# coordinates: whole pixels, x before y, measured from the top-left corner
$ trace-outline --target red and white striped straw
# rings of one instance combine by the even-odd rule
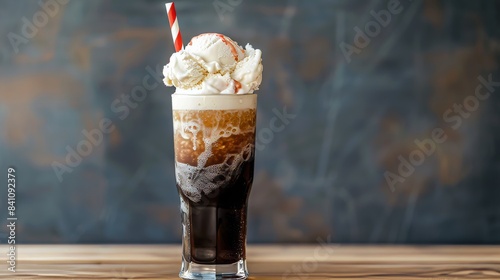
[[[165,4],[171,29],[171,32],[176,52],[177,52],[184,48],[182,40],[181,32],[180,31],[177,17],[174,2],[170,2]]]

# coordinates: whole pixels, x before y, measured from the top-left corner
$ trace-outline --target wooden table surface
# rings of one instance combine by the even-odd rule
[[[278,279],[282,280],[331,279],[451,279],[500,279],[500,246],[349,246],[316,244],[312,246],[271,246],[249,245],[247,255],[250,279]],[[7,272],[6,256],[7,248],[4,244],[0,249],[0,279],[174,279],[178,279],[177,275],[180,267],[180,246],[172,245],[17,245],[17,273]]]

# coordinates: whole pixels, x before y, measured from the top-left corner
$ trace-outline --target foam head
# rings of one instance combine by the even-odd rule
[[[173,107],[175,152],[176,164],[176,175],[177,183],[188,198],[196,202],[200,200],[202,194],[208,194],[216,189],[228,184],[235,178],[237,178],[243,163],[253,160],[254,154],[256,114],[256,105],[257,95],[220,95],[204,96],[172,95]]]

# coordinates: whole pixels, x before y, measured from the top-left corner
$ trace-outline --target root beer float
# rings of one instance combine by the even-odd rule
[[[184,49],[180,49],[170,57],[170,61],[164,68],[164,81],[167,86],[175,86],[176,90],[172,97],[176,185],[180,195],[183,232],[183,260],[180,277],[186,279],[197,279],[219,277],[238,279],[245,279],[248,275],[245,256],[247,219],[247,203],[253,180],[257,95],[253,92],[259,88],[262,77],[261,51],[248,44],[243,48],[225,35],[214,33],[206,33],[193,38]]]

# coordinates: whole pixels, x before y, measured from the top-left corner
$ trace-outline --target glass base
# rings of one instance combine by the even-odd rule
[[[183,257],[181,270],[178,276],[183,279],[193,279],[191,280],[200,279],[247,279],[248,275],[246,260],[242,259],[240,261],[230,264],[199,264],[192,262],[188,262]]]

